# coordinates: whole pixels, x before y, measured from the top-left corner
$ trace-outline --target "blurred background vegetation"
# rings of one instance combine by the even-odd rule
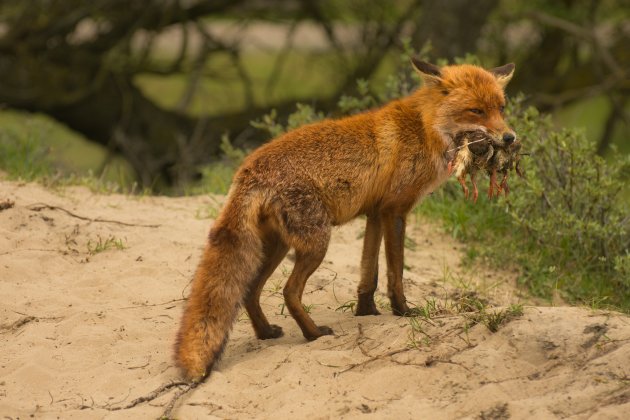
[[[450,183],[419,207],[416,213],[442,220],[447,230],[467,243],[470,259],[519,268],[522,281],[541,297],[561,293],[564,298],[630,309],[630,191],[628,187],[630,146],[630,8],[625,0],[440,0],[0,0],[0,169],[12,177],[56,183],[82,183],[101,188],[171,194],[227,191],[232,173],[247,152],[286,129],[321,118],[357,112],[411,91],[417,84],[406,63],[412,52],[437,63],[472,62],[488,67],[515,61],[517,73],[508,88],[513,123],[532,156],[527,160],[528,178],[513,187],[513,198],[471,206]]]

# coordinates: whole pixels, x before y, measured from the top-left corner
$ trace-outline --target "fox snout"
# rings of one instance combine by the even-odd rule
[[[502,136],[502,140],[504,143],[504,144],[509,146],[510,145],[515,141],[515,134],[512,132],[504,132]]]
[[[501,148],[505,148],[510,147],[517,141],[515,133],[508,128],[507,131],[491,134],[490,137],[492,141],[493,146]]]

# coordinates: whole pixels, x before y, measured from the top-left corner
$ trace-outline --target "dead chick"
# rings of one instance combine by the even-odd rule
[[[466,184],[466,175],[470,175],[471,183],[473,188],[472,199],[476,203],[478,196],[478,189],[476,183],[475,177],[478,170],[486,168],[493,155],[493,148],[491,141],[487,134],[481,131],[469,131],[460,133],[455,137],[455,142],[458,146],[458,151],[453,161],[449,165],[449,174],[454,172],[463,190],[465,198],[468,199],[469,195],[469,190]]]
[[[509,193],[509,187],[507,182],[510,170],[515,169],[519,176],[523,177],[519,164],[520,160],[521,143],[517,141],[509,143],[494,143],[494,153],[487,165],[486,170],[490,178],[490,183],[487,197],[492,198],[499,195],[503,191],[506,197]],[[499,184],[497,181],[497,174],[502,174],[503,176]]]

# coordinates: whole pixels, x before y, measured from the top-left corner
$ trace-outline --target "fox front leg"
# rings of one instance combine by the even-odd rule
[[[360,283],[358,287],[358,299],[355,316],[376,315],[381,315],[375,305],[374,298],[374,294],[377,288],[378,278],[378,256],[383,234],[382,235],[381,217],[377,214],[372,214],[367,216],[367,220],[361,264],[361,276]]]
[[[388,296],[390,300],[393,314],[400,316],[410,315],[410,310],[406,302],[403,290],[402,278],[403,272],[404,248],[404,243],[406,223],[404,215],[389,215],[383,216],[383,226],[385,242],[385,249],[387,265],[388,289]]]

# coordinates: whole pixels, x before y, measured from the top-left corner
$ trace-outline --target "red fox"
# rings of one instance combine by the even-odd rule
[[[512,143],[516,136],[503,119],[505,87],[513,75],[514,63],[488,70],[471,65],[438,66],[412,59],[413,66],[423,80],[423,86],[407,97],[393,101],[378,109],[336,120],[325,120],[293,130],[262,146],[247,157],[235,176],[225,205],[210,231],[208,242],[195,274],[177,337],[175,360],[187,379],[198,382],[207,376],[223,350],[240,304],[244,305],[258,339],[279,338],[283,333],[281,328],[268,322],[259,303],[264,284],[291,248],[295,249],[295,264],[283,292],[286,306],[308,340],[334,333],[328,326],[317,326],[303,308],[301,301],[306,281],[318,267],[326,254],[332,227],[343,224],[360,215],[367,215],[356,316],[379,315],[373,299],[377,284],[379,247],[384,236],[387,267],[387,288],[393,314],[401,316],[409,313],[402,284],[404,240],[407,214],[419,199],[432,191],[449,176],[448,167],[453,158],[453,138],[461,131],[482,130],[497,141]]]

